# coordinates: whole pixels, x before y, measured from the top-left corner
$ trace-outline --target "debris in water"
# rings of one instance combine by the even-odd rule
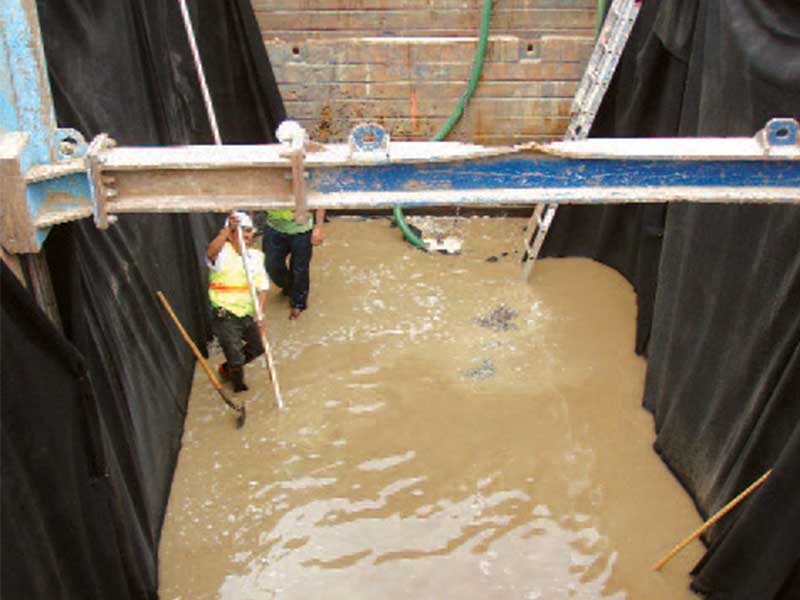
[[[461,254],[463,240],[456,237],[449,237],[443,238],[422,238],[422,240],[426,245],[427,249],[432,252],[435,251],[442,254],[453,255]]]
[[[463,374],[467,377],[477,379],[484,379],[496,375],[496,369],[493,363],[490,359],[484,359],[478,367],[468,370]]]
[[[496,307],[488,316],[476,318],[475,321],[480,326],[496,331],[506,331],[518,329],[518,326],[512,322],[518,315],[517,311],[504,305]]]
[[[463,243],[463,237],[458,227],[458,219],[426,217],[415,216],[407,218],[407,224],[412,231],[425,245],[426,251],[450,255],[456,255],[461,254]]]

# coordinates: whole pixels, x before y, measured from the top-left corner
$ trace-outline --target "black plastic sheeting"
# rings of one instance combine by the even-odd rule
[[[214,143],[177,0],[169,2],[130,0],[123,3],[38,0],[39,16],[59,126],[76,128],[87,137],[103,131],[126,145]],[[250,4],[247,0],[213,0],[194,2],[187,0],[204,71],[214,106],[221,137],[227,143],[274,142],[274,130],[286,115]]]
[[[0,593],[3,598],[147,599],[158,597],[158,542],[179,449],[195,358],[154,294],[162,289],[185,327],[202,348],[209,334],[204,248],[221,215],[123,215],[109,230],[98,230],[89,219],[54,228],[44,246],[64,327],[63,336],[46,321],[3,264],[2,325],[2,567]],[[137,0],[121,3],[38,1],[43,40],[59,126],[76,128],[88,139],[104,131],[124,145],[212,143],[211,132],[178,3]],[[251,6],[246,0],[189,3],[222,138],[229,143],[274,142],[274,128],[286,116]]]
[[[703,517],[711,516],[772,466],[775,470],[759,490],[709,531],[709,551],[693,571],[693,587],[715,599],[800,598],[800,333],[800,206],[671,205],[561,208],[543,250],[546,256],[582,255],[596,258],[624,273],[637,290],[638,310],[637,351],[648,356],[644,406],[653,413],[657,435],[655,448],[689,492]],[[699,0],[646,0],[592,132],[593,136],[751,136],[773,117],[800,117],[800,4],[793,0],[703,2]]]
[[[196,341],[208,338],[203,250],[215,216],[124,216],[106,232],[87,221],[56,227],[45,245],[66,333],[57,333],[3,266],[2,279],[2,596],[8,598],[157,598],[157,546],[182,431],[194,359],[153,295],[161,288]],[[634,284],[639,302],[637,350],[649,356],[644,405],[655,414],[656,448],[706,516],[713,513],[771,466],[774,475],[750,498],[709,533],[710,550],[695,570],[694,586],[714,598],[800,598],[800,419],[800,212],[796,207],[675,205],[561,208],[545,247],[546,256],[589,255],[617,269]],[[592,134],[610,136],[751,135],[773,116],[798,116],[800,104],[800,6],[794,0],[770,1],[647,0]],[[123,144],[211,143],[211,136],[176,2],[87,3],[38,1],[59,125],[75,127],[88,136],[105,130]],[[284,112],[249,4],[242,0],[189,3],[225,142],[269,141]]]
[[[1,275],[2,295],[2,382],[3,396],[0,426],[2,433],[2,597],[7,598],[79,598],[78,590],[87,598],[115,598],[118,590],[126,597],[128,547],[117,528],[119,524],[113,508],[114,496],[103,445],[98,403],[84,358],[60,333],[38,308],[31,297],[3,262]]]

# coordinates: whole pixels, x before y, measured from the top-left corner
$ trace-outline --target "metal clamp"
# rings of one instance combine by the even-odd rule
[[[104,151],[115,147],[117,142],[102,132],[92,140],[85,155],[87,166],[89,184],[91,196],[95,206],[94,217],[96,226],[101,229],[108,229],[109,223],[107,200],[117,196],[118,192],[114,187],[115,181],[114,177],[102,175],[102,167],[105,161]]]
[[[276,136],[285,148],[281,151],[281,155],[290,159],[291,165],[292,194],[295,202],[294,215],[294,222],[303,226],[309,222],[310,216],[307,206],[305,186],[305,180],[306,174],[304,169],[305,155],[305,149],[308,138],[307,133],[300,124],[292,120],[286,120],[281,123],[276,132]]]

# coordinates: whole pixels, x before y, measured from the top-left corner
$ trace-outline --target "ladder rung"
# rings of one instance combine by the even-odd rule
[[[572,103],[569,122],[564,137],[569,140],[585,139],[588,135],[602,100],[613,76],[620,58],[628,39],[639,10],[638,0],[613,0],[609,9],[583,76]],[[526,247],[523,274],[527,278],[541,248],[548,230],[555,214],[555,206],[538,205],[531,219],[528,230],[535,228],[532,236],[525,240]]]

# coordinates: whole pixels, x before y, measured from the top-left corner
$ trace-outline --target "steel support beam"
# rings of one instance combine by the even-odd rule
[[[294,158],[299,151],[284,144],[238,146],[115,147],[100,135],[83,158],[32,167],[24,174],[7,167],[12,191],[24,187],[46,198],[31,222],[37,231],[62,222],[95,215],[98,226],[107,226],[107,215],[125,213],[225,212],[235,208],[250,209],[293,208],[297,210],[448,206],[518,206],[536,204],[603,204],[669,202],[800,203],[800,146],[797,123],[790,119],[775,119],[753,138],[594,139],[504,147],[487,147],[451,142],[392,142],[383,153],[363,152],[352,144],[304,144],[302,166]],[[59,189],[72,178],[91,192],[92,202],[75,203],[75,196],[66,197]],[[18,134],[0,165],[14,163],[13,153],[22,143]]]
[[[38,16],[35,0],[10,0],[0,3],[0,21],[4,29],[0,57],[0,134],[4,134],[0,140],[0,171],[2,175],[3,245],[9,252],[25,252],[37,247],[37,232],[28,215],[33,213],[31,205],[36,203],[35,195],[20,192],[20,176],[35,164],[51,163],[55,156],[52,140],[56,125],[39,31]]]
[[[800,203],[800,154],[796,122],[781,120],[784,139],[768,141],[763,132],[754,138],[598,139],[495,148],[448,142],[393,142],[386,157],[363,160],[345,144],[315,145],[307,150],[303,166],[306,178],[302,198],[309,209],[341,209],[467,205],[487,207],[544,203],[639,203],[679,201],[756,203],[765,202]],[[253,146],[196,146],[161,148],[113,148],[99,151],[97,163],[107,184],[104,210],[111,213],[198,212],[297,207],[297,166],[281,144]],[[60,221],[66,214],[56,209],[37,216],[36,226],[45,226]]]
[[[63,165],[53,166],[56,161],[68,161],[86,150],[81,134],[73,130],[57,128],[44,55],[35,0],[3,0],[0,4],[0,21],[2,28],[0,39],[0,167],[1,227],[3,248],[12,253],[37,253],[47,234],[47,229],[34,224],[39,213],[81,205],[81,214],[92,205],[84,161],[76,160],[77,171],[55,178],[44,174],[49,169],[55,172],[64,172]],[[39,180],[32,182],[29,176],[39,170]]]

